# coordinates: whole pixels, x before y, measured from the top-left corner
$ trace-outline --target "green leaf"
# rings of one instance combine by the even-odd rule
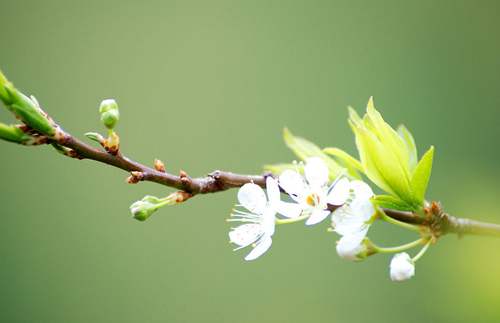
[[[263,166],[264,170],[271,173],[275,175],[279,175],[286,170],[296,170],[298,169],[302,174],[303,170],[303,166],[296,164],[298,165],[291,163],[281,163],[279,164],[271,164],[265,165]]]
[[[350,119],[350,124],[355,134],[357,147],[360,155],[361,162],[366,174],[370,180],[387,193],[397,196],[406,201],[412,201],[412,194],[410,188],[410,184],[403,168],[397,159],[391,153],[389,147],[382,144],[372,132],[362,125],[356,126]]]
[[[286,127],[283,134],[286,145],[293,151],[298,158],[305,161],[307,159],[311,157],[318,157],[322,159],[326,164],[329,170],[329,174],[331,179],[335,179],[343,170],[341,166],[331,158],[326,155],[318,146],[311,142],[303,138],[294,136]]]
[[[0,78],[0,97],[9,111],[10,111],[27,125],[32,128],[43,134],[50,136],[55,135],[55,128],[37,105],[37,102],[27,97],[27,96],[20,92],[9,82],[2,81],[3,74]]]
[[[376,195],[376,196],[372,198],[372,202],[376,205],[382,208],[384,208],[403,211],[415,211],[417,208],[411,205],[397,197],[390,195]]]
[[[385,158],[395,158],[398,162],[404,173],[405,178],[409,184],[410,179],[409,160],[409,153],[406,144],[396,131],[388,124],[385,121],[380,113],[376,109],[373,101],[373,97],[371,97],[367,106],[367,112],[365,115],[363,120],[366,126],[378,139],[387,149],[389,154]]]
[[[432,145],[427,152],[423,156],[417,165],[412,176],[412,180],[411,181],[413,192],[416,198],[416,202],[422,205],[424,201],[432,170],[433,159],[434,153],[434,148]]]
[[[410,172],[413,172],[417,164],[418,158],[417,149],[414,138],[411,133],[404,125],[400,125],[397,130],[397,131],[399,135],[404,141],[406,145],[408,151],[409,157],[409,162]]]
[[[7,100],[8,96],[8,95],[5,89],[6,85],[9,83],[2,71],[0,69],[0,99],[3,101]]]
[[[322,150],[327,154],[328,154],[334,157],[339,161],[341,165],[345,166],[347,168],[349,175],[359,180],[361,177],[360,173],[365,173],[361,162],[356,159],[349,154],[338,148],[333,147],[329,147]]]
[[[22,130],[17,127],[13,125],[8,125],[1,123],[0,124],[0,139],[6,140],[7,141],[21,144],[26,142],[30,140],[31,138],[30,136],[25,134]]]

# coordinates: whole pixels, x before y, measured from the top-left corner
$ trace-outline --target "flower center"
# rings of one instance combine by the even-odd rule
[[[319,205],[320,201],[320,198],[318,194],[314,193],[307,195],[306,202],[307,204],[314,207],[315,206]]]

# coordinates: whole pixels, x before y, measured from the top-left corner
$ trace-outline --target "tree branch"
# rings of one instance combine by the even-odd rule
[[[228,188],[240,187],[245,184],[252,182],[262,187],[265,187],[265,175],[244,175],[216,170],[205,177],[195,178],[191,178],[183,171],[179,176],[168,173],[159,171],[134,161],[124,156],[119,152],[115,155],[109,153],[105,151],[92,147],[67,133],[65,133],[62,140],[58,141],[61,146],[72,149],[75,153],[76,157],[80,159],[87,159],[97,161],[111,166],[116,167],[128,172],[138,172],[142,173],[140,180],[145,181],[149,181],[188,192],[192,195],[211,193],[227,190]]]

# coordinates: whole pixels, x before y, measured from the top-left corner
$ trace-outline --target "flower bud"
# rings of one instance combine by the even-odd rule
[[[118,106],[115,100],[113,99],[107,99],[102,101],[99,108],[99,112],[101,115],[101,121],[105,126],[105,127],[109,129],[113,129],[116,125],[119,119],[119,111]]]
[[[390,266],[390,276],[392,281],[396,281],[398,282],[403,281],[409,279],[414,276],[415,272],[415,267],[413,261],[407,253],[399,253],[394,255],[391,261]]]
[[[141,200],[134,203],[130,206],[130,210],[134,218],[140,221],[145,221],[155,212],[160,208],[167,205],[173,205],[181,203],[193,196],[189,193],[183,191],[179,191],[173,193],[166,197],[162,199],[152,196],[146,196]]]
[[[156,197],[152,196],[145,196],[141,201],[137,201],[130,206],[130,210],[134,218],[140,221],[144,221],[148,219],[155,211],[161,207],[162,200]]]

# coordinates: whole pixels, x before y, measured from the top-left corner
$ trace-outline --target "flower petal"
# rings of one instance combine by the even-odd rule
[[[374,194],[372,190],[369,185],[362,181],[357,180],[353,180],[355,181],[350,182],[350,187],[354,193],[354,203],[359,200],[369,200]]]
[[[255,260],[263,254],[271,247],[272,243],[272,238],[266,235],[261,238],[253,250],[245,257],[246,262],[247,261]]]
[[[279,177],[279,184],[287,193],[293,197],[294,194],[296,197],[300,197],[305,194],[306,186],[303,178],[298,172],[291,170],[285,170]]]
[[[255,242],[263,234],[261,225],[257,224],[245,224],[233,229],[229,232],[230,243],[231,242],[237,245],[241,248],[245,247]]]
[[[267,177],[266,180],[266,188],[268,199],[271,205],[275,206],[280,200],[280,191],[277,180],[271,177]]]
[[[269,208],[266,208],[263,215],[262,216],[262,220],[261,225],[262,223],[262,229],[265,235],[271,236],[274,234],[275,228],[275,222],[276,218],[275,217],[276,212],[274,209],[267,207]]]
[[[364,218],[353,212],[352,207],[345,205],[344,206],[336,210],[332,214],[332,225],[334,229],[338,234],[343,235],[361,234],[365,236],[370,225],[366,224],[367,219]]]
[[[284,216],[288,218],[294,218],[300,216],[303,210],[301,205],[296,203],[292,203],[280,201],[277,206],[277,213]]]
[[[327,198],[327,202],[328,204],[337,205],[343,205],[349,197],[350,195],[350,191],[351,187],[350,183],[348,179],[344,177],[336,182],[328,194]]]
[[[314,209],[311,215],[307,220],[305,223],[307,225],[313,225],[318,223],[324,220],[331,212],[327,210],[318,209]]]
[[[344,235],[337,243],[336,249],[339,256],[342,258],[353,261],[359,260],[358,254],[363,251],[363,247],[362,242],[364,238],[364,235],[358,234],[353,234],[349,235]]]
[[[314,187],[320,187],[324,185],[328,182],[329,176],[329,171],[327,166],[321,158],[317,157],[314,157],[307,159],[304,169],[305,176],[309,184]]]
[[[266,196],[262,188],[255,184],[251,183],[247,183],[240,188],[238,192],[238,199],[240,204],[250,211],[254,213],[261,214],[263,213],[266,206],[267,202]]]
[[[351,204],[350,207],[352,211],[353,215],[354,215],[360,218],[365,222],[369,220],[375,213],[375,209],[371,201],[369,200],[365,200],[365,201],[354,203]]]

